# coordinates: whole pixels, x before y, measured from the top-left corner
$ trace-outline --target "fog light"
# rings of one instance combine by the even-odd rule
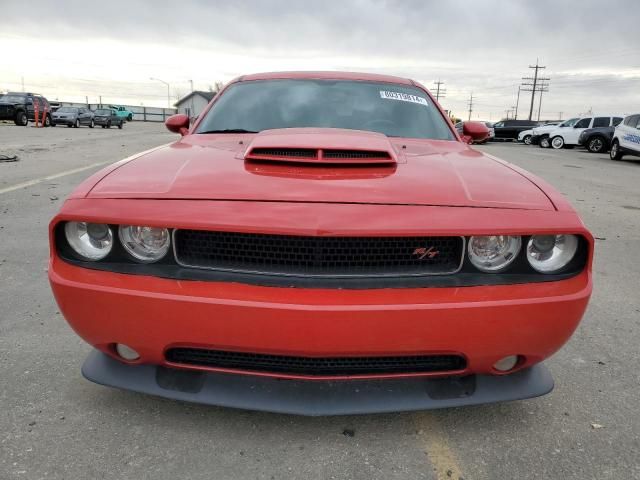
[[[518,355],[511,355],[506,357],[505,357],[496,362],[493,366],[494,369],[501,372],[506,372],[514,368],[518,362]]]
[[[124,359],[128,361],[132,361],[136,360],[140,357],[137,351],[130,347],[124,344],[116,343],[115,345],[115,349],[118,355]]]

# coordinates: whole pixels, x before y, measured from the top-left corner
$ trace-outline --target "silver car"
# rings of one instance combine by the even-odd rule
[[[52,126],[61,125],[66,125],[69,127],[73,127],[77,128],[83,125],[91,127],[89,128],[94,128],[94,113],[87,108],[79,107],[62,107],[52,113]]]

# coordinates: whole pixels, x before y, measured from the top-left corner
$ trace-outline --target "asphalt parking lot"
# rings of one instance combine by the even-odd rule
[[[80,365],[91,349],[73,333],[58,311],[46,278],[48,249],[47,225],[66,197],[81,180],[108,163],[177,138],[158,124],[130,123],[122,130],[17,127],[0,123],[0,154],[18,154],[20,161],[0,164],[0,479],[134,479],[279,479],[284,478],[329,479],[530,479],[640,479],[640,354],[640,295],[640,162],[612,162],[607,155],[594,155],[580,149],[557,151],[514,144],[491,144],[478,148],[510,161],[546,179],[568,197],[596,238],[595,292],[583,322],[566,347],[547,362],[557,383],[551,395],[527,401],[429,412],[322,418],[311,418],[251,412],[192,405],[101,387],[82,379]]]

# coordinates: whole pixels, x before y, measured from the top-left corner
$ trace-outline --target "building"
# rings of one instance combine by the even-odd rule
[[[185,114],[191,118],[196,118],[201,113],[216,94],[216,92],[202,91],[193,91],[174,104],[177,109],[177,113]]]

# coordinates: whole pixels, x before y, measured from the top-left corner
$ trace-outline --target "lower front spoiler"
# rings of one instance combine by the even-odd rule
[[[175,369],[151,365],[126,365],[94,349],[85,362],[81,370],[85,378],[99,384],[172,399],[203,404],[280,413],[317,416],[378,413],[435,409],[525,399],[550,393],[554,385],[550,372],[541,363],[507,376],[477,375],[433,379],[413,378],[374,380],[309,381]]]

